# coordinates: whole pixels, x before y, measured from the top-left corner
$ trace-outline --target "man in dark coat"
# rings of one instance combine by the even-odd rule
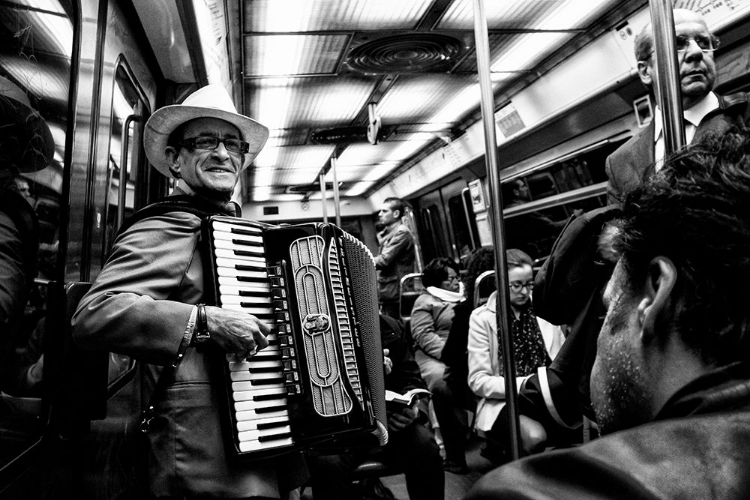
[[[744,126],[750,118],[747,95],[743,93],[720,97],[712,91],[716,76],[716,66],[714,60],[714,51],[718,46],[718,39],[710,32],[704,19],[700,14],[685,9],[675,9],[674,16],[676,42],[678,53],[680,82],[687,144],[699,140],[708,133],[724,133],[733,126]],[[660,168],[664,155],[664,135],[662,131],[662,111],[656,107],[653,121],[607,158],[605,167],[609,179],[607,189],[609,204],[622,202],[623,196]],[[647,24],[636,37],[634,49],[641,81],[653,92],[658,90],[658,84],[651,26]]]
[[[415,248],[413,235],[408,227],[401,222],[406,212],[406,205],[404,201],[398,198],[386,198],[379,213],[379,221],[385,228],[377,234],[379,252],[375,259],[375,263],[378,274],[378,292],[381,305],[381,313],[399,320],[400,279],[404,276],[415,271]]]
[[[591,376],[591,399],[603,437],[576,449],[542,454],[501,467],[482,478],[468,495],[467,500],[503,499],[662,499],[695,498],[750,499],[750,351],[750,289],[739,285],[750,277],[750,129],[708,138],[671,158],[657,175],[627,195],[613,244],[619,259],[602,299],[608,310],[597,342],[597,353]]]
[[[313,484],[313,499],[318,500],[360,500],[366,494],[352,486],[352,472],[363,462],[374,459],[404,471],[410,500],[440,500],[444,498],[444,474],[440,452],[430,430],[424,425],[427,421],[427,414],[417,405],[406,406],[387,403],[389,435],[389,441],[386,446],[374,452],[367,449],[356,449],[339,455],[324,455],[311,458],[309,463]],[[390,363],[385,381],[386,389],[402,394],[412,389],[425,389],[426,385],[420,375],[419,368],[404,339],[402,326],[396,319],[380,314],[380,325],[383,348],[388,350],[386,361]]]

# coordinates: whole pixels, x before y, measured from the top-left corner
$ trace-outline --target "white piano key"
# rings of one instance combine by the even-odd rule
[[[289,423],[288,416],[278,416],[276,417],[266,417],[260,418],[253,420],[249,420],[237,421],[236,427],[239,432],[247,431],[252,430],[258,430],[258,427],[267,424]]]
[[[266,272],[266,263],[264,259],[261,263],[259,258],[259,263],[256,265],[243,258],[233,258],[220,257],[215,259],[215,265],[218,267],[222,267],[232,269],[236,269],[236,266],[249,266],[258,267]]]
[[[231,372],[230,377],[232,382],[248,381],[251,380],[251,374],[247,371],[242,371],[238,372]],[[265,388],[281,387],[285,387],[285,383],[280,382],[275,384],[263,384],[262,387]],[[279,371],[279,378],[281,378],[281,371]]]
[[[226,276],[233,277],[231,276],[239,277],[243,277],[259,279],[268,279],[268,275],[266,271],[254,270],[248,270],[238,269],[226,267],[216,267],[216,274],[221,277]]]
[[[221,247],[219,248],[215,248],[214,255],[215,253],[216,258],[223,258],[240,259],[247,262],[265,266],[266,262],[265,258],[257,255],[244,255],[238,254],[233,251],[236,249],[226,248]],[[251,248],[249,247],[241,250],[248,250]]]
[[[285,438],[276,440],[260,442],[261,441],[253,441],[243,442],[239,443],[239,448],[241,452],[259,451],[262,450],[269,449],[286,446],[291,446],[293,443],[292,437]]]
[[[226,241],[238,240],[245,241],[262,245],[263,241],[261,234],[256,235],[252,235],[240,234],[235,232],[231,232],[231,227],[226,231],[214,229],[213,236],[215,240],[228,240]]]
[[[268,396],[277,395],[281,397],[286,397],[286,390],[282,387],[260,387],[249,385],[249,383],[245,383],[242,385],[235,385],[244,383],[232,383],[231,386],[233,391],[253,391],[254,396]]]
[[[235,411],[253,411],[259,409],[280,407],[278,408],[286,408],[287,398],[280,398],[278,399],[263,401],[258,401],[243,399],[235,399],[234,407]],[[259,413],[261,416],[263,413]]]
[[[276,428],[273,429],[255,430],[239,432],[237,435],[238,440],[240,443],[252,441],[258,441],[261,436],[265,437],[266,436],[276,434],[283,434],[291,433],[291,429],[290,426],[285,426]]]
[[[266,292],[270,289],[270,285],[264,281],[243,281],[231,276],[218,276],[217,281],[219,286],[229,286],[242,288],[253,292],[254,290]]]
[[[244,293],[248,293],[265,294],[261,296],[250,296],[249,299],[256,300],[260,303],[270,304],[271,298],[270,286],[268,283],[256,282],[243,282],[243,284],[239,286],[231,285],[219,285],[218,292],[220,296],[240,296]]]
[[[285,409],[274,412],[264,413],[259,416],[255,411],[240,411],[235,413],[236,418],[238,422],[241,421],[254,420],[260,418],[267,418],[284,417],[288,418],[288,410]]]
[[[230,370],[234,371],[243,370],[253,367],[264,367],[281,366],[281,360],[269,360],[264,358],[279,356],[280,346],[276,345],[270,345],[259,351],[253,356],[244,361],[236,362],[233,353],[226,353],[225,358],[228,363],[247,363],[249,366],[236,366],[234,367],[230,366]],[[260,364],[262,363],[275,363],[273,364]]]
[[[262,245],[257,245],[253,244],[249,245],[238,243],[236,243],[230,240],[214,239],[214,245],[215,249],[223,249],[234,250],[249,251],[255,253],[263,254],[264,250]]]

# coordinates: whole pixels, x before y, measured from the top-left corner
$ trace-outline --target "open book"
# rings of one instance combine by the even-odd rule
[[[418,388],[414,388],[403,394],[401,394],[388,390],[385,391],[386,403],[391,403],[400,404],[406,406],[410,406],[415,403],[419,398],[431,396],[431,392],[425,389]]]

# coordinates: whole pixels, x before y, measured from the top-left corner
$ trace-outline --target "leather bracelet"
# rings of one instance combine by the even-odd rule
[[[179,366],[188,348],[191,344],[195,329],[198,312],[198,309],[195,305],[192,309],[181,343],[178,349],[177,355],[171,366],[174,370]]]
[[[197,304],[197,322],[195,330],[192,337],[192,344],[200,345],[210,339],[210,333],[208,330],[207,316],[204,304]]]

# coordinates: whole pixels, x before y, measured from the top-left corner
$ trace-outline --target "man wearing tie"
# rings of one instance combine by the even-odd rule
[[[686,144],[697,141],[708,132],[724,133],[734,126],[742,127],[750,118],[747,95],[743,93],[721,96],[712,92],[716,77],[716,68],[714,57],[719,41],[710,31],[701,15],[690,10],[674,9],[674,17],[676,44],[678,54],[680,86],[685,124]],[[642,181],[660,169],[663,163],[665,151],[661,109],[656,107],[653,121],[607,158],[606,163],[606,172],[608,176],[607,197],[610,204],[622,203],[624,196],[638,186]],[[634,49],[641,81],[651,92],[659,92],[651,24],[647,24],[636,37]]]

